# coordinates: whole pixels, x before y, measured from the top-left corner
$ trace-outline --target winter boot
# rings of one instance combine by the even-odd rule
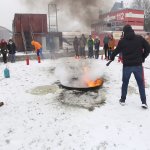
[[[125,100],[124,99],[120,99],[119,102],[123,107],[125,104]]]
[[[148,109],[148,105],[146,103],[142,103],[141,107],[145,109]]]

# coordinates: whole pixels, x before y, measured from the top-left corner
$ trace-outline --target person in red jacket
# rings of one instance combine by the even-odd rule
[[[6,63],[7,63],[7,43],[3,38],[0,43],[0,47],[2,56],[3,56],[3,62]]]

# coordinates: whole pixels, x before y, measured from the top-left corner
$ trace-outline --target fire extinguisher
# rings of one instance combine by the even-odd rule
[[[29,57],[30,56],[26,55],[26,64],[29,65]]]
[[[41,60],[39,55],[38,58],[38,63],[41,63]]]

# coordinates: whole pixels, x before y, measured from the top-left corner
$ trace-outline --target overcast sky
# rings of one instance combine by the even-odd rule
[[[14,18],[14,14],[17,13],[30,13],[28,12],[34,13],[34,9],[30,8],[26,7],[24,4],[23,2],[22,4],[22,0],[0,0],[2,1],[0,7],[0,26],[6,27],[7,28],[11,30],[12,30],[12,22]],[[30,11],[28,10],[30,9]]]
[[[25,6],[25,5],[22,1],[24,0],[1,0],[0,11],[0,26],[2,26],[7,28],[11,30],[12,30],[12,23],[14,16],[15,13],[47,13],[47,12],[46,8],[45,10],[41,8],[39,10],[35,9],[34,10],[34,5],[33,7],[29,7]],[[125,3],[129,2],[129,0],[124,0],[124,4]],[[75,20],[74,23],[75,26],[78,25],[78,24]],[[67,21],[64,19],[67,19],[63,17],[64,20]],[[58,21],[59,24],[61,23]],[[116,0],[118,1],[120,0]],[[58,17],[60,17],[59,15]],[[60,26],[61,26],[61,25],[58,25]],[[44,3],[44,0],[43,1]],[[62,17],[61,18],[62,20]]]
[[[19,0],[1,0],[0,11],[0,26],[2,26],[7,28],[11,30],[12,30],[12,21],[14,17],[14,13],[18,13],[16,12],[20,13],[25,11],[25,9],[19,2]]]

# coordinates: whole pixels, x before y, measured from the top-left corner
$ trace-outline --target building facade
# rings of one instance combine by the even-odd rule
[[[93,37],[98,36],[99,36],[100,40],[102,41],[105,35],[106,34],[113,34],[113,35],[116,40],[116,44],[117,44],[119,39],[122,34],[122,30],[124,26],[124,25],[128,24],[132,26],[132,27],[138,35],[139,34],[146,34],[146,32],[144,30],[144,10],[131,9],[127,8],[122,8],[120,9],[111,11],[108,13],[99,15],[99,20],[91,25],[91,30]],[[103,44],[102,42],[100,43]]]

